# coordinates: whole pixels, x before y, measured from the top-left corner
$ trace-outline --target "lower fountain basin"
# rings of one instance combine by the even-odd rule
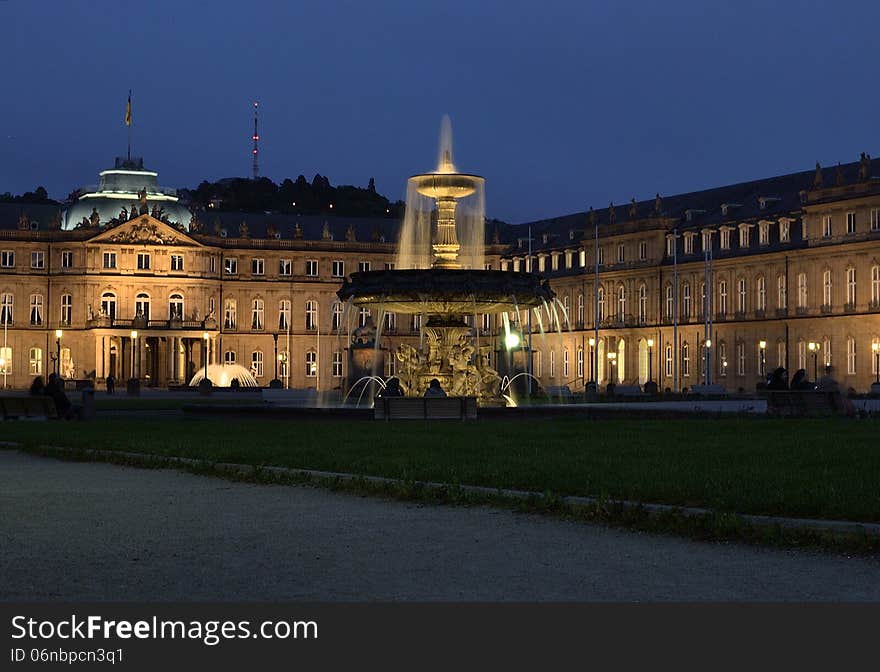
[[[350,281],[346,280],[337,294],[342,301],[351,301],[354,305],[378,308],[401,314],[451,315],[468,315],[476,313],[498,313],[540,306],[553,300],[555,295],[546,280],[535,274],[509,271],[466,269],[432,269],[370,271],[353,273]]]

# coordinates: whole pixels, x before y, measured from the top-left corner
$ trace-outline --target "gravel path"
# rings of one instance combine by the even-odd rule
[[[480,507],[443,507],[352,496],[303,486],[278,486],[237,483],[168,470],[144,470],[104,464],[63,462],[0,449],[0,600],[457,600],[516,601],[601,600],[644,601],[686,600],[880,600],[880,560],[697,542]]]

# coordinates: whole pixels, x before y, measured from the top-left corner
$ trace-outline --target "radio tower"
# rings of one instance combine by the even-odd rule
[[[258,144],[259,140],[258,127],[258,101],[253,102],[254,112],[254,124],[253,143],[254,141],[253,150],[253,178],[256,182],[258,178],[258,150],[259,152]]]

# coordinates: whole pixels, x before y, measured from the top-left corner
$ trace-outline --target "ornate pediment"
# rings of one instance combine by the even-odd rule
[[[149,215],[140,215],[130,221],[120,224],[94,237],[93,242],[103,242],[121,244],[134,244],[180,246],[200,246],[197,242],[184,233]]]

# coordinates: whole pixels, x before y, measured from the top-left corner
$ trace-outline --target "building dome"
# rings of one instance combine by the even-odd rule
[[[99,175],[100,183],[96,186],[83,187],[81,196],[67,208],[62,218],[62,229],[73,229],[85,223],[101,225],[120,218],[120,214],[124,208],[129,219],[139,210],[141,198],[145,195],[148,212],[158,211],[160,218],[174,224],[188,225],[191,217],[190,211],[179,203],[175,190],[157,186],[157,172],[145,170],[142,158],[128,159],[117,157],[114,168],[102,171]],[[96,213],[98,222],[91,222]]]

